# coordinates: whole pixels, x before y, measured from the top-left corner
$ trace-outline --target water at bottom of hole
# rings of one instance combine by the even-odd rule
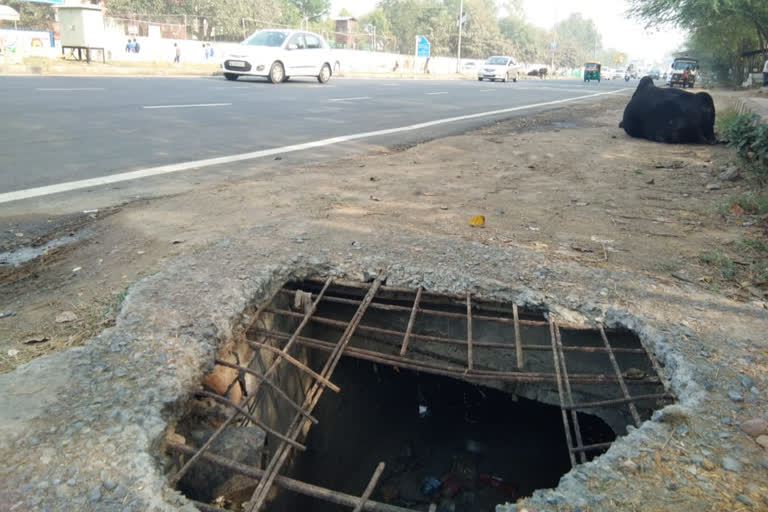
[[[296,458],[289,475],[303,481],[357,496],[362,494],[378,463],[386,462],[386,469],[370,499],[416,510],[427,510],[431,503],[438,503],[438,510],[456,512],[493,510],[496,504],[515,501],[519,497],[528,496],[536,489],[554,487],[570,467],[560,408],[521,398],[517,400],[507,393],[449,378],[411,372],[351,359],[343,358],[331,379],[341,387],[341,393],[326,392],[315,411],[320,423],[312,428],[307,440],[308,450]],[[322,512],[350,509],[292,493],[282,491],[269,506],[270,512],[304,510]],[[608,425],[595,416],[579,414],[585,444],[611,441],[616,437]]]

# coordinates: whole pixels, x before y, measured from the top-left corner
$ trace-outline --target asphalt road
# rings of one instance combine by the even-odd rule
[[[628,95],[634,84],[621,81],[585,84],[579,81],[534,80],[511,83],[493,83],[473,81],[442,81],[334,79],[325,86],[311,80],[295,80],[278,86],[257,80],[229,82],[221,78],[26,77],[2,76],[0,80],[2,122],[0,126],[0,198],[9,203],[8,193],[156,168],[160,166],[274,149],[278,154],[286,146],[339,137],[386,145],[419,141],[456,132],[502,118],[524,115],[578,101],[594,101],[600,98],[587,96],[610,92]],[[459,117],[449,122],[415,128],[410,125]],[[466,119],[460,117],[516,108],[520,109]],[[212,176],[222,165],[202,164]],[[313,158],[313,147],[300,153],[307,162]],[[359,135],[391,128],[391,132],[368,136]],[[326,143],[323,147],[350,142],[345,139]],[[175,180],[184,181],[184,172],[172,174]],[[151,187],[151,172],[141,181]],[[242,163],[236,158],[228,164]]]

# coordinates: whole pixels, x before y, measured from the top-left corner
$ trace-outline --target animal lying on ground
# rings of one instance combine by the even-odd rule
[[[712,98],[708,93],[702,92],[696,94],[678,89],[656,87],[651,78],[646,76],[642,79],[625,110],[619,127],[624,129],[628,135],[653,141],[671,143],[717,143],[714,132],[715,110]]]

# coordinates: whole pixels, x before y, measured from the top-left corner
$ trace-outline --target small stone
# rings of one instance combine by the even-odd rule
[[[755,505],[751,498],[743,494],[735,495],[735,499],[741,503],[742,503],[751,507]]]
[[[117,482],[107,479],[108,480],[104,480],[103,484],[104,488],[110,491],[114,490],[117,486]]]
[[[677,435],[683,437],[687,435],[690,431],[690,427],[685,424],[683,424],[678,427],[675,431]]]
[[[722,181],[733,181],[737,180],[740,176],[740,169],[736,166],[731,166],[726,168],[719,174],[718,178]]]
[[[742,395],[738,392],[731,389],[728,393],[728,397],[733,401],[739,403],[744,401],[744,399]]]
[[[714,470],[716,466],[710,461],[706,459],[705,459],[701,461],[701,466],[704,470],[708,471],[712,471]]]
[[[754,418],[743,422],[740,426],[742,431],[743,431],[752,438],[756,438],[768,432],[768,421],[761,418]]]
[[[709,191],[719,190],[721,189],[721,185],[717,183],[707,184],[706,189]]]
[[[723,457],[722,465],[723,469],[733,472],[740,472],[743,468],[743,464],[737,460],[729,456]]]
[[[65,311],[58,314],[55,318],[56,323],[67,323],[72,322],[77,320],[78,318],[76,314],[70,311]]]
[[[741,381],[742,385],[745,389],[749,389],[755,386],[755,382],[754,381],[751,377],[744,375],[741,377]]]
[[[725,425],[732,425],[732,421],[730,417],[726,416],[722,416],[724,417],[721,417],[721,423]]]
[[[768,449],[768,435],[761,435],[756,438],[756,442],[765,449]]]
[[[97,485],[96,487],[93,487],[89,494],[88,499],[89,503],[95,503],[101,500],[101,493],[100,489]]]
[[[623,471],[631,473],[633,473],[637,472],[639,468],[637,464],[633,461],[631,459],[627,459],[620,463],[620,467]]]

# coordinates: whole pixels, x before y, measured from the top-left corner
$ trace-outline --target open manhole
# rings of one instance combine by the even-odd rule
[[[385,286],[381,277],[370,283],[313,280],[287,284],[255,312],[244,340],[225,348],[166,445],[174,466],[170,481],[202,510],[293,511],[367,510],[384,512],[489,510],[497,503],[511,502],[540,488],[552,488],[570,468],[605,452],[630,424],[636,426],[672,400],[657,362],[632,332],[562,323],[552,313],[518,310],[518,306],[467,294],[455,295]]]

